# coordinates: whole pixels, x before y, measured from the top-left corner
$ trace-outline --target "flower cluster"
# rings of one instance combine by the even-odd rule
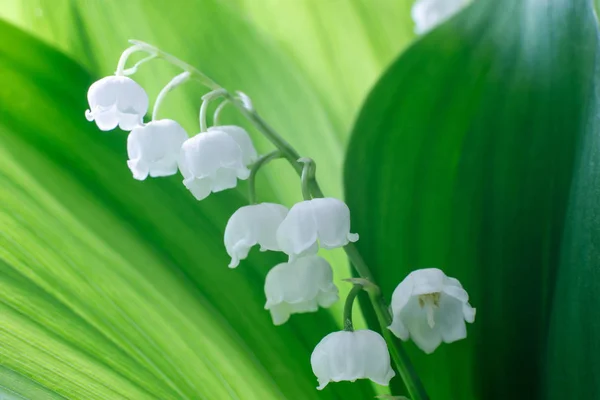
[[[106,77],[94,83],[87,92],[90,107],[85,116],[103,131],[119,128],[130,132],[127,140],[128,166],[135,180],[144,180],[148,177],[161,177],[173,175],[179,170],[183,178],[183,184],[197,200],[203,200],[212,193],[236,187],[238,180],[249,179],[271,156],[259,156],[248,133],[240,126],[206,126],[206,108],[209,102],[228,92],[218,89],[204,96],[200,114],[200,133],[190,137],[177,121],[156,118],[159,105],[166,93],[189,78],[189,71],[178,75],[161,91],[155,104],[151,121],[145,124],[143,119],[148,110],[148,97],[143,88],[127,76],[124,65],[129,54],[140,49],[135,46],[124,52],[115,76]],[[313,312],[329,307],[340,299],[330,264],[317,254],[319,249],[346,248],[359,239],[358,234],[351,232],[349,208],[342,200],[322,196],[321,192],[310,190],[310,179],[316,185],[310,159],[290,160],[294,163],[305,162],[302,174],[302,189],[304,200],[295,204],[289,209],[284,205],[272,203],[257,203],[251,194],[251,204],[240,208],[233,213],[226,224],[224,235],[225,250],[231,259],[228,267],[236,268],[248,255],[252,247],[259,246],[260,251],[278,251],[288,255],[288,261],[274,266],[267,274],[264,286],[266,300],[265,309],[269,311],[275,325],[285,324],[293,314]],[[397,287],[392,296],[389,331],[402,340],[411,340],[426,353],[432,353],[442,342],[449,343],[466,337],[466,323],[474,321],[475,311],[468,302],[468,294],[456,279],[448,277],[439,269],[422,269],[411,272]],[[380,297],[379,287],[363,278],[349,294],[344,312],[345,330],[329,334],[317,344],[310,361],[321,391],[329,382],[368,379],[385,386],[396,373],[392,370],[386,341],[379,333],[369,330],[354,330],[351,317],[352,304],[359,291],[375,288]],[[253,113],[252,104],[248,96],[242,95],[237,100],[247,113]]]

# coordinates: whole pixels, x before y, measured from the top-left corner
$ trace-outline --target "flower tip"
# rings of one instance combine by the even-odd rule
[[[85,112],[85,116],[88,121],[90,122],[94,121],[94,116],[91,110],[89,109],[88,108]]]
[[[132,173],[134,179],[141,181],[145,180],[148,176],[148,168],[143,168],[140,164],[140,160],[129,160],[128,159],[127,164]]]
[[[355,242],[359,240],[359,234],[355,233],[350,233],[347,235],[347,239],[351,242]]]
[[[237,258],[232,258],[231,262],[228,265],[229,268],[232,269],[233,269],[239,266],[240,260]]]

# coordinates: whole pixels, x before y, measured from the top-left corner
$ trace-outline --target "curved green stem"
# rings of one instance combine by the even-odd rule
[[[124,76],[125,67],[128,59],[131,55],[139,51],[145,51],[150,54],[154,54],[152,50],[148,48],[145,48],[139,44],[136,43],[125,50],[121,55],[119,59],[115,73],[116,76]]]
[[[271,161],[282,157],[280,150],[275,150],[262,156],[256,161],[252,164],[251,169],[250,175],[248,179],[249,185],[249,200],[250,204],[257,204],[257,200],[255,183],[256,176],[260,168]]]
[[[168,92],[172,90],[176,87],[180,85],[189,79],[190,73],[186,71],[176,76],[168,83],[163,88],[158,95],[153,108],[152,117],[152,122],[158,118],[158,112],[161,105]]]
[[[310,184],[315,178],[315,164],[313,160],[309,158],[303,157],[298,160],[299,162],[304,164],[301,175],[301,188],[304,201],[305,200],[311,200],[312,198]]]
[[[139,49],[151,53],[155,53],[157,57],[161,58],[169,63],[178,67],[185,71],[189,72],[195,79],[211,90],[221,89],[222,87],[215,82],[196,68],[191,65],[168,53],[163,51],[156,47],[142,41],[136,40],[129,40],[130,43],[134,45]]]
[[[220,121],[220,115],[223,109],[229,104],[229,100],[225,99],[218,105],[214,112],[213,117],[213,125],[218,126]]]
[[[346,298],[343,312],[343,316],[344,330],[350,332],[354,330],[352,319],[352,310],[355,298],[357,297],[359,293],[363,290],[363,286],[359,284],[354,284],[353,288],[351,289]]]
[[[207,119],[207,115],[208,107],[211,101],[227,93],[225,89],[219,88],[208,93],[203,96],[202,99],[203,100],[200,109],[199,116],[200,128],[200,132],[206,132],[208,128]]]

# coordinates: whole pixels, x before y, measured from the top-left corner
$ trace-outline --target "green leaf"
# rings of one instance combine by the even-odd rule
[[[358,244],[389,301],[394,288],[411,270],[435,266],[460,280],[471,295],[471,302],[479,312],[466,340],[438,348],[432,356],[426,356],[411,343],[406,345],[432,399],[596,398],[599,392],[598,375],[597,271],[600,266],[598,242],[598,178],[597,85],[598,29],[591,1],[541,0],[506,1],[481,0],[416,43],[394,63],[370,94],[354,128],[345,168],[346,194],[357,230],[363,234]]]
[[[299,316],[283,327],[274,327],[264,306],[263,281],[268,268],[283,259],[278,254],[255,254],[236,270],[230,270],[221,239],[226,221],[235,208],[243,205],[243,199],[235,190],[218,194],[200,203],[194,201],[177,176],[140,183],[133,180],[125,164],[124,135],[120,132],[101,133],[83,117],[86,90],[94,79],[72,61],[5,23],[0,23],[0,69],[0,267],[0,308],[3,322],[0,326],[0,386],[26,398],[113,399],[248,399],[372,397],[374,393],[367,380],[353,385],[338,384],[318,393],[309,362],[310,351],[323,336],[339,328],[328,312]]]
[[[303,153],[318,160],[320,181],[330,195],[341,196],[341,166],[348,129],[363,96],[383,68],[414,35],[407,11],[411,1],[385,1],[374,9],[367,0],[331,3],[313,1],[275,2],[265,9],[252,0],[232,2],[179,0],[149,4],[143,1],[101,2],[58,0],[21,0],[2,3],[0,15],[77,60],[87,71],[48,47],[6,25],[0,24],[0,200],[0,252],[2,325],[0,329],[0,386],[25,398],[116,399],[168,399],[371,398],[375,393],[368,382],[334,384],[319,393],[309,365],[310,352],[323,335],[340,328],[341,307],[295,318],[286,326],[274,328],[264,307],[262,288],[266,271],[283,258],[270,254],[255,254],[236,271],[228,270],[221,237],[227,218],[245,199],[233,190],[198,203],[184,190],[178,177],[142,182],[133,182],[125,164],[125,137],[119,132],[102,133],[84,120],[85,94],[92,80],[113,72],[119,55],[131,38],[147,41],[192,63],[227,87],[248,93],[261,113]],[[268,167],[259,182],[261,199],[290,204],[301,196],[294,172],[277,164]],[[161,114],[181,121],[190,134],[198,131],[197,115],[202,89],[191,85],[170,94]],[[135,77],[153,96],[178,71],[167,64],[145,64]],[[337,282],[348,275],[345,257],[339,252],[332,254]],[[253,135],[261,151],[271,150],[263,138]],[[236,118],[229,109],[226,119]]]
[[[318,177],[327,195],[342,197],[342,164],[351,124],[367,91],[385,67],[414,36],[409,11],[413,0],[377,0],[377,8],[368,0],[323,1],[317,0],[271,1],[239,0],[231,1],[209,0],[175,0],[148,5],[144,0],[90,2],[86,0],[19,0],[0,6],[0,15],[71,56],[97,77],[113,73],[120,54],[125,48],[129,39],[138,39],[155,45],[197,67],[225,87],[247,93],[263,117],[303,155],[315,159],[318,165]],[[191,135],[198,131],[198,109],[203,88],[190,84],[170,93],[160,114],[178,120]],[[288,168],[267,167],[259,177],[259,192],[265,200],[271,198],[290,205],[302,198],[294,171]],[[179,71],[169,65],[158,62],[144,65],[134,77],[152,97]],[[340,279],[349,275],[346,259],[340,250],[325,255],[332,264],[336,277]],[[251,132],[259,151],[268,152],[273,148],[261,136]],[[235,111],[226,110],[225,120],[235,121]],[[341,322],[341,306],[331,309]],[[342,295],[349,290],[349,285],[340,285]]]

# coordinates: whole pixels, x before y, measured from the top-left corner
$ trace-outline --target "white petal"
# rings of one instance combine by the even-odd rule
[[[396,288],[392,297],[392,303],[393,323],[388,327],[394,334],[403,340],[412,338],[416,345],[427,353],[433,352],[443,341],[448,343],[465,338],[467,334],[465,322],[474,322],[475,311],[468,303],[468,295],[458,280],[446,276],[441,270],[432,268],[412,271]]]
[[[133,175],[134,179],[139,180],[144,180],[148,177],[149,173],[149,166],[144,160],[140,159],[133,160],[127,160],[127,164]]]
[[[358,239],[358,235],[350,233],[350,211],[345,203],[335,198],[318,198],[310,201],[313,211],[314,218],[317,224],[319,243],[324,249],[330,249],[344,246],[350,241],[354,242]]]
[[[192,192],[198,200],[205,198],[212,191],[219,191],[235,187],[237,183],[236,178],[248,177],[249,172],[242,162],[242,153],[239,146],[229,135],[222,131],[212,131],[199,134],[186,140],[182,145],[178,162],[180,171],[184,177],[184,183]]]
[[[136,179],[144,179],[148,175],[153,177],[173,175],[177,170],[177,162],[181,149],[182,145],[188,137],[184,129],[176,122],[172,120],[160,120],[153,121],[144,126],[139,126],[132,130],[128,137],[127,146],[128,155],[130,160],[128,163]]]
[[[183,181],[184,186],[188,189],[197,200],[202,200],[207,197],[211,193],[212,185],[212,180],[209,178],[197,178],[191,177],[189,178],[185,178]]]
[[[85,116],[89,115],[88,120],[95,121],[99,129],[103,131],[107,131],[115,129],[119,123],[118,114],[113,106],[107,109],[98,108],[98,107]]]
[[[180,166],[182,173],[185,171],[197,178],[212,176],[221,168],[228,168],[233,169],[244,168],[242,161],[242,154],[240,149],[236,142],[228,135],[223,132],[216,131],[199,134],[186,140],[182,146],[180,162],[184,167]]]
[[[227,168],[220,168],[214,173],[213,180],[212,192],[218,192],[236,187],[237,183],[237,173],[235,170]]]
[[[389,354],[385,341],[378,333],[367,330],[358,330],[360,331],[348,332],[344,331],[331,333],[321,340],[311,355],[311,366],[319,382],[319,390],[323,389],[329,382],[350,381],[367,378],[383,385],[388,385],[390,380],[395,374],[391,368]]]
[[[98,126],[102,130],[108,130],[113,129],[118,125],[124,130],[131,130],[140,124],[148,108],[148,99],[147,95],[142,87],[130,78],[122,76],[108,76],[92,84],[88,92],[88,100],[90,107],[90,111],[86,112],[87,119],[91,121],[95,120]]]
[[[267,300],[265,308],[269,310],[276,310],[272,313],[274,322],[277,326],[280,315],[288,315],[294,313],[316,312],[319,305],[327,307],[338,301],[338,289],[333,283],[333,272],[328,262],[319,256],[308,256],[297,259],[294,263],[281,263],[270,270],[265,281],[265,293]]]
[[[440,298],[439,307],[435,314],[436,324],[439,324],[439,329],[442,339],[445,343],[449,343],[466,338],[467,334],[463,311],[463,303],[455,298],[442,293]]]
[[[232,261],[229,266],[233,268],[239,264],[239,260],[246,259],[249,249],[258,243],[262,250],[280,251],[276,239],[276,233],[277,229],[287,214],[288,209],[282,205],[270,203],[261,203],[261,204],[246,206],[240,208],[230,217],[225,228],[224,241],[228,254],[232,257]]]
[[[136,82],[130,78],[126,77],[114,77],[118,79],[120,87],[118,88],[117,95],[117,101],[116,105],[119,112],[127,114],[136,114],[140,116],[145,115],[148,109],[149,103],[148,97],[144,89]]]
[[[410,274],[397,286],[392,295],[392,299],[391,306],[395,321],[397,314],[399,314],[409,301],[413,294],[414,284],[413,278],[412,274]]]
[[[291,256],[302,254],[310,249],[314,249],[317,242],[317,225],[312,210],[312,206],[309,201],[304,201],[294,205],[278,229],[277,234],[277,240],[282,251]]]
[[[282,251],[289,255],[291,260],[300,255],[313,254],[317,251],[319,242],[323,248],[330,249],[343,246],[349,242],[358,240],[358,235],[350,232],[350,217],[348,208],[342,201],[330,198],[301,201],[294,205],[278,231],[277,237]]]
[[[426,269],[421,269],[411,272],[410,275],[413,282],[413,288],[412,295],[417,295],[441,292],[443,291],[447,276],[440,270],[436,268],[428,268]]]
[[[379,334],[370,330],[358,330],[354,332],[357,344],[357,348],[361,348],[363,352],[361,358],[364,365],[364,377],[369,379],[381,385],[388,386],[390,379],[396,375],[392,368],[391,369],[389,352],[384,338]]]
[[[258,157],[256,150],[248,133],[242,128],[238,126],[229,125],[231,126],[222,126],[212,127],[207,130],[210,131],[222,131],[226,133],[236,141],[242,152],[244,165],[247,166],[254,162]]]
[[[419,304],[417,297],[412,297],[400,314],[400,317],[410,333],[410,337],[419,348],[428,354],[432,353],[442,342],[442,336],[440,332],[440,324],[436,323],[433,328],[429,325],[426,312]],[[437,318],[433,318],[437,323]]]
[[[463,313],[465,321],[469,323],[473,323],[475,319],[476,311],[476,309],[472,307],[469,303],[464,303],[463,306]]]

